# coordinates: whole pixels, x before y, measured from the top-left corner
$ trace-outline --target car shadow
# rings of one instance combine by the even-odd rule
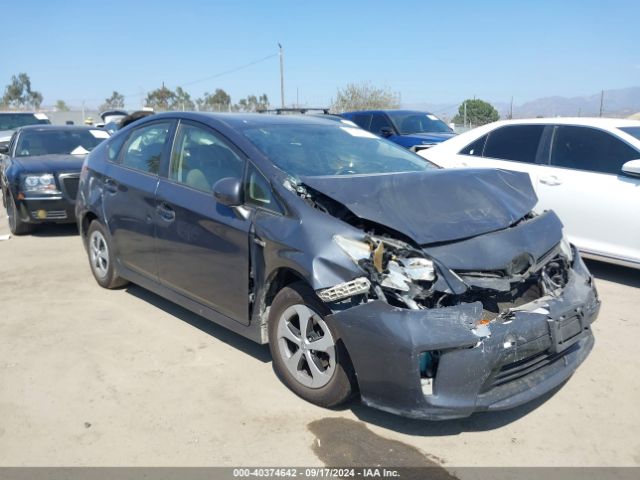
[[[494,430],[514,422],[527,415],[542,405],[557,393],[564,386],[565,382],[540,397],[520,406],[506,410],[474,413],[469,417],[460,419],[437,421],[422,420],[403,417],[368,407],[356,399],[347,406],[359,420],[387,429],[408,435],[417,436],[430,436],[435,437],[457,435],[464,432],[480,432]]]
[[[131,284],[125,288],[126,292],[156,307],[213,337],[251,356],[264,363],[271,362],[271,356],[267,345],[261,345],[212,322],[170,301],[159,296],[152,292],[134,284]]]
[[[596,278],[637,288],[640,288],[640,272],[636,269],[589,259],[584,259],[587,266],[590,271]]]
[[[79,236],[77,224],[73,223],[67,224],[50,224],[36,225],[31,235],[35,237],[54,237]]]

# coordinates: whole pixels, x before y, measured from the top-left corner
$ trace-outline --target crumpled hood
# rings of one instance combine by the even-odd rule
[[[21,165],[21,172],[45,173],[64,172],[80,172],[85,156],[86,155],[44,155],[40,156],[18,157],[14,159]]]
[[[305,177],[301,179],[304,184],[342,204],[358,217],[380,224],[404,234],[420,245],[463,239],[506,228],[528,214],[538,201],[527,173],[493,169],[463,169],[435,170],[429,171],[388,174],[341,176]]]

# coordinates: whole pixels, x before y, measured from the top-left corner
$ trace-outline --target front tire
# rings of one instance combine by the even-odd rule
[[[106,229],[96,220],[91,222],[87,232],[88,246],[87,251],[92,273],[98,284],[104,288],[113,289],[121,287],[129,283],[117,275],[115,269],[113,252]]]
[[[15,202],[11,193],[7,192],[6,195],[9,198],[6,201],[7,206],[6,207],[8,219],[9,227],[12,234],[17,236],[24,235],[31,233],[33,229],[33,225],[25,222],[21,220],[18,208]]]
[[[330,312],[306,284],[299,282],[283,288],[276,296],[271,306],[269,317],[269,344],[275,372],[287,387],[299,396],[312,403],[328,408],[337,406],[347,401],[354,393],[356,389],[355,375],[346,350],[324,318]]]

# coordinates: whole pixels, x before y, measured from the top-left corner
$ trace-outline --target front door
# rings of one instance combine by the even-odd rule
[[[244,161],[238,152],[222,137],[214,131],[200,124],[181,121],[176,132],[167,178],[161,178],[156,195],[158,214],[156,230],[159,280],[162,284],[175,291],[244,324],[249,324],[249,240],[250,220],[237,215],[233,209],[216,202],[213,193],[213,186],[218,180],[228,177],[243,178]]]

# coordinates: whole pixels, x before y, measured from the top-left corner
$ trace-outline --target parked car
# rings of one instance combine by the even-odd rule
[[[539,198],[538,210],[553,209],[561,217],[571,241],[588,257],[640,269],[640,218],[634,212],[640,211],[640,121],[600,118],[543,118],[541,119],[502,121],[490,124],[460,135],[432,149],[419,153],[424,157],[443,167],[485,167],[509,169],[529,173]]]
[[[109,136],[107,132],[98,129],[78,126],[64,126],[36,125],[19,128],[13,135],[8,145],[0,148],[0,153],[4,154],[0,170],[0,184],[3,196],[3,204],[7,211],[10,229],[13,234],[20,235],[30,233],[34,225],[44,223],[75,223],[75,211],[74,207],[81,167],[86,154]]]
[[[341,116],[352,121],[362,128],[411,150],[416,151],[427,149],[448,139],[455,135],[452,129],[440,119],[431,113],[422,111],[400,110],[379,110],[375,111],[359,111],[342,113]]]
[[[269,343],[275,372],[290,389],[308,401],[328,407],[343,403],[358,391],[364,403],[396,414],[433,419],[464,417],[476,411],[510,408],[535,398],[566,381],[594,345],[590,326],[598,314],[599,302],[591,276],[577,253],[564,238],[560,219],[551,211],[536,215],[531,211],[537,200],[527,174],[494,170],[440,170],[415,154],[362,129],[318,117],[245,114],[165,113],[142,119],[121,130],[87,156],[81,175],[76,214],[92,272],[98,284],[109,289],[133,282],[259,343]]]
[[[51,123],[45,113],[23,112],[0,112],[0,147],[7,146],[10,139],[16,129],[23,126],[49,124]]]

